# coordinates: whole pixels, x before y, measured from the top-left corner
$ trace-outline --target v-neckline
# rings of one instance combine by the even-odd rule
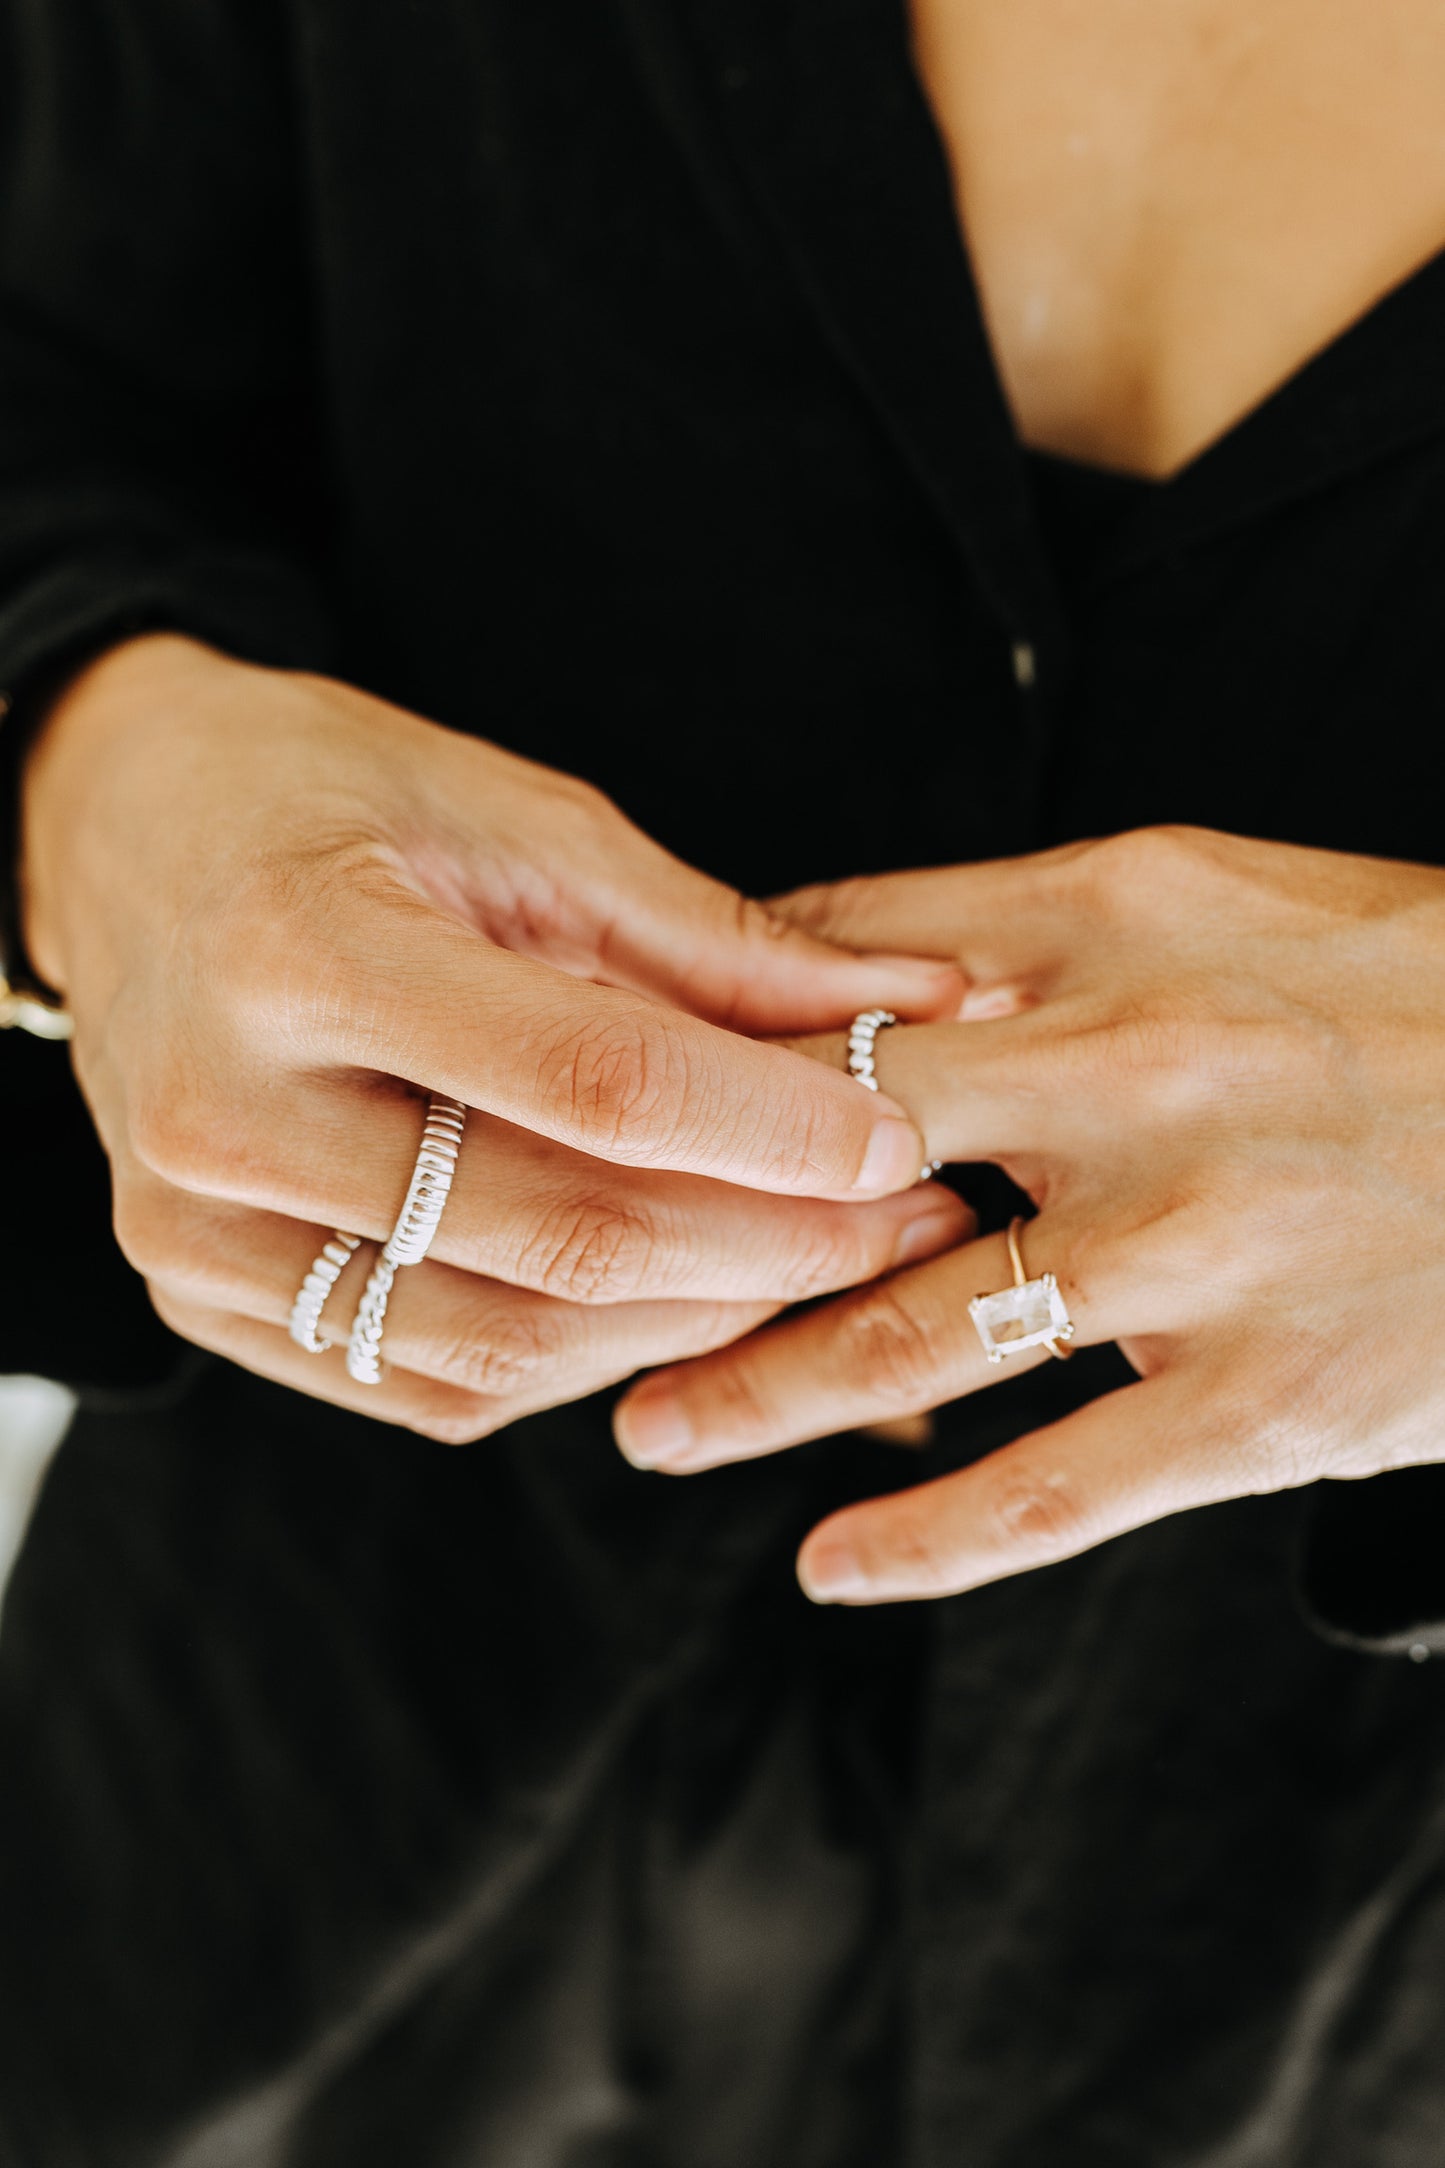
[[[945,148],[915,65],[904,0],[683,0],[741,166],[826,336],[957,538],[1006,629],[1041,655],[1068,647],[1063,607],[1034,519],[1030,451],[1019,436],[987,327]],[[1343,479],[1445,424],[1445,247],[1365,311],[1185,465],[1166,478],[1118,474],[1138,496],[1137,514],[1121,524],[1120,545],[1128,558],[1220,532]]]
[[[904,62],[916,92],[914,106],[932,138],[947,179],[958,245],[997,397],[1021,457],[1041,459],[1132,488],[1142,501],[1211,492],[1221,472],[1229,482],[1241,479],[1236,467],[1257,460],[1263,438],[1304,428],[1307,449],[1331,461],[1344,458],[1346,468],[1445,422],[1445,369],[1411,371],[1409,358],[1427,359],[1433,333],[1436,353],[1445,361],[1445,241],[1311,351],[1244,410],[1168,474],[1154,476],[1029,444],[1017,424],[1007,394],[1005,377],[987,322],[967,229],[960,214],[948,151],[914,59],[907,0],[879,0],[880,7],[899,21]],[[1394,385],[1387,369],[1368,375],[1380,349],[1408,357]],[[1369,411],[1359,395],[1362,355],[1366,366]],[[1260,467],[1278,476],[1278,463],[1266,452]],[[1415,334],[1424,329],[1424,350]]]
[[[830,349],[866,400],[975,571],[980,590],[1008,635],[1040,652],[1063,639],[1060,605],[1033,528],[1027,467],[1004,396],[957,220],[948,167],[911,58],[903,0],[681,0],[741,173]]]
[[[1125,572],[1143,559],[1216,535],[1340,484],[1445,428],[1445,252],[1444,247],[1397,283],[1182,467],[1165,477],[1142,476],[1024,447],[1029,464],[1063,470],[1112,494],[1117,508],[1088,585]]]

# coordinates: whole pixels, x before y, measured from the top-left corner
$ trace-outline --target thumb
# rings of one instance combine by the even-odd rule
[[[760,1036],[834,1028],[864,1008],[885,1007],[912,1021],[955,1014],[967,984],[956,964],[946,959],[845,947],[789,922],[781,913],[693,869],[641,836],[645,849],[627,865],[624,889],[600,945],[599,961],[606,975],[736,1031]]]

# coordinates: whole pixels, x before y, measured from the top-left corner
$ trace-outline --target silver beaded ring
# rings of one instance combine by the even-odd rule
[[[290,1314],[288,1330],[293,1341],[310,1354],[325,1353],[334,1344],[319,1335],[320,1319],[326,1302],[343,1269],[358,1247],[361,1238],[337,1229],[313,1262],[301,1284]]]
[[[858,1013],[849,1029],[847,1064],[849,1074],[871,1092],[878,1092],[875,1061],[875,1042],[879,1030],[896,1024],[898,1018],[892,1013],[878,1007]]]
[[[397,1269],[422,1262],[431,1245],[451,1188],[467,1109],[454,1099],[433,1095],[429,1102],[426,1123],[412,1176],[398,1219],[373,1268],[353,1322],[346,1355],[347,1372],[358,1382],[378,1385],[382,1379],[381,1346],[387,1307]]]
[[[897,1015],[880,1008],[862,1011],[854,1018],[849,1030],[847,1046],[847,1072],[868,1090],[876,1093],[879,1089],[876,1071],[875,1042],[879,1031],[897,1023]],[[941,1169],[942,1161],[930,1159],[920,1172],[919,1181],[927,1181]]]

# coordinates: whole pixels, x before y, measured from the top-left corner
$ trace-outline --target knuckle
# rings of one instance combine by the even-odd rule
[[[1060,1037],[1059,1048],[1074,1088],[1088,1098],[1109,1102],[1123,1097],[1141,1118],[1154,1122],[1209,1107],[1230,1079],[1233,1065],[1210,1018],[1190,1010],[1185,1001],[1159,1000],[1151,994],[1147,1000],[1116,994],[1105,1008],[1078,1020]]]
[[[175,1256],[174,1214],[163,1191],[149,1184],[116,1181],[113,1197],[112,1224],[116,1242],[127,1262],[146,1280],[171,1275]]]
[[[225,1356],[231,1353],[229,1322],[225,1314],[219,1310],[193,1302],[174,1288],[157,1280],[147,1280],[146,1287],[149,1301],[161,1323],[177,1336],[208,1352]]]
[[[129,1098],[125,1139],[138,1165],[180,1191],[222,1194],[245,1166],[251,1126],[237,1119],[236,1106],[225,1104],[213,1090],[201,1066],[173,1054],[142,1080]]]
[[[433,1442],[446,1446],[459,1447],[475,1443],[497,1427],[497,1412],[480,1396],[458,1391],[446,1404],[432,1404],[412,1416],[409,1426]]]
[[[538,1077],[544,1104],[552,1106],[565,1124],[581,1132],[592,1149],[645,1162],[662,1154],[675,1139],[689,1098],[688,1065],[678,1037],[661,1012],[638,1011],[571,1028],[541,1054]]]
[[[520,1265],[524,1283],[573,1304],[634,1300],[649,1284],[657,1240],[655,1231],[643,1214],[611,1198],[575,1198],[553,1213],[529,1244]]]
[[[821,938],[827,938],[839,927],[848,925],[863,917],[869,886],[863,877],[849,877],[834,883],[812,884],[771,900],[769,915],[783,920],[792,927]]]
[[[199,1196],[252,1204],[270,1203],[276,1195],[285,1133],[269,1105],[247,1111],[202,1073],[175,1063],[164,1080],[152,1082],[134,1096],[127,1118],[126,1141],[135,1160],[145,1171],[173,1189]],[[288,1182],[291,1208],[302,1217],[307,1215],[306,1187],[292,1176]]]
[[[557,1320],[540,1310],[510,1309],[487,1316],[455,1350],[448,1369],[470,1393],[489,1401],[517,1396],[534,1387],[540,1378],[555,1367],[562,1353],[562,1336]]]
[[[884,1284],[849,1306],[845,1314],[843,1338],[839,1354],[841,1368],[850,1385],[907,1413],[936,1396],[943,1352],[934,1333],[889,1286]]]
[[[1330,1405],[1359,1406],[1366,1396],[1366,1381],[1355,1372],[1355,1350],[1336,1351],[1319,1345],[1313,1335],[1282,1333],[1274,1343],[1268,1376],[1254,1371],[1220,1396],[1211,1424],[1213,1453],[1227,1460],[1240,1486],[1250,1494],[1306,1485],[1331,1472],[1333,1433]]]
[[[1069,1556],[1089,1542],[1089,1516],[1068,1475],[1063,1470],[1027,1468],[1000,1474],[992,1486],[984,1509],[987,1527],[998,1547],[1005,1555],[1024,1556],[1042,1561]]]
[[[365,830],[347,809],[314,807],[314,826],[307,833],[287,835],[223,896],[208,901],[203,953],[214,961],[211,976],[219,1024],[229,1037],[311,1053],[354,1025],[356,1009],[365,1004],[364,979],[357,967],[354,915],[359,899],[415,912],[419,900],[400,875],[392,852],[380,835]]]
[[[887,1521],[886,1554],[877,1561],[890,1576],[901,1567],[908,1586],[919,1593],[948,1594],[957,1579],[956,1573],[926,1487],[895,1500]]]
[[[718,898],[717,909],[731,939],[723,953],[724,959],[712,963],[713,982],[708,1011],[724,1028],[744,1028],[753,978],[761,949],[799,939],[798,932],[757,900],[727,888]]]
[[[720,1364],[709,1375],[709,1391],[717,1410],[725,1419],[726,1430],[734,1443],[770,1443],[786,1426],[749,1361],[740,1359]]]
[[[116,1184],[112,1212],[113,1232],[123,1256],[148,1283],[163,1282],[189,1303],[226,1311],[245,1299],[247,1276],[233,1255],[224,1230],[205,1209],[161,1185],[128,1182]]]
[[[185,1104],[171,1088],[151,1088],[137,1095],[128,1113],[127,1140],[135,1160],[151,1174],[182,1189],[204,1188],[210,1159],[203,1127],[180,1109]]]
[[[605,874],[622,853],[631,859],[640,833],[605,790],[583,777],[548,771],[540,852],[535,802],[529,803],[526,812],[528,842],[533,856],[533,878],[544,884],[550,868],[554,886],[543,912],[544,922],[551,911],[559,924],[570,919],[565,893],[569,885],[569,870],[581,862]]]
[[[1069,1040],[1074,1070],[1086,1089],[1131,1094],[1140,1117],[1151,1122],[1215,1120],[1226,1109],[1234,1127],[1269,1113],[1290,1086],[1318,1089],[1328,1073],[1330,1052],[1313,1029],[1288,1018],[1223,1016],[1180,993],[1118,1004],[1112,1016],[1083,1029]]]
[[[784,943],[796,937],[798,929],[763,902],[737,891],[728,891],[728,899],[735,929],[741,943],[752,946]]]
[[[605,831],[631,825],[610,796],[599,786],[585,777],[559,770],[548,770],[546,780],[553,811],[562,813],[584,826]]]
[[[1192,888],[1210,861],[1210,832],[1181,823],[1153,825],[1124,831],[1096,840],[1069,862],[1074,872],[1082,881],[1085,889],[1107,913],[1121,905],[1136,909],[1141,899],[1160,905]]]
[[[880,1269],[887,1260],[879,1255],[878,1241],[856,1208],[843,1206],[810,1221],[796,1239],[784,1267],[785,1290],[792,1299],[802,1300],[854,1285]]]
[[[192,926],[203,959],[206,983],[219,1028],[269,1040],[285,1011],[289,988],[297,977],[299,959],[312,951],[314,929],[307,925],[304,938],[298,938],[300,913],[292,895],[254,872],[250,880],[208,906],[203,927]]]

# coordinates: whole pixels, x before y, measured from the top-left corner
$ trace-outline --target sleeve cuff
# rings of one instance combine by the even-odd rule
[[[328,669],[333,659],[328,614],[307,579],[289,563],[244,552],[197,551],[168,565],[120,559],[65,566],[30,582],[0,610],[0,691],[18,705],[32,681],[51,678],[111,644],[148,630],[168,629],[190,634],[242,659],[277,668]]]
[[[1445,1465],[1427,1465],[1362,1479],[1319,1482],[1310,1494],[1302,1526],[1296,1569],[1296,1594],[1307,1622],[1327,1640],[1374,1654],[1422,1660],[1445,1651]]]

